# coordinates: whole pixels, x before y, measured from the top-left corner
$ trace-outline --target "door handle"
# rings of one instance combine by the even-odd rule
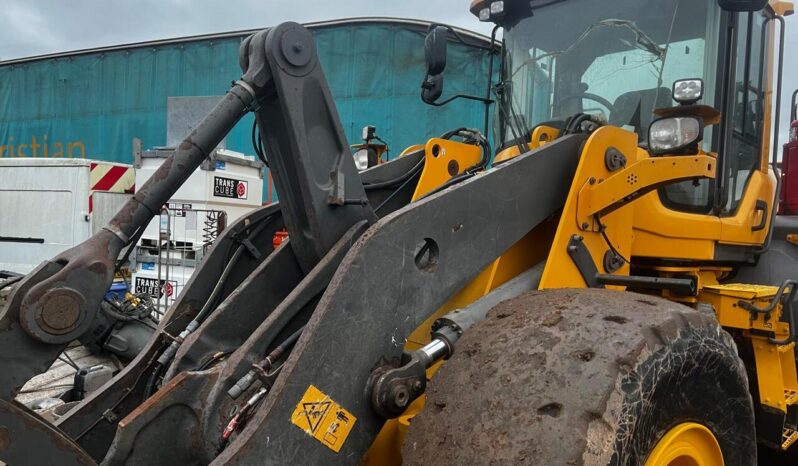
[[[762,213],[761,221],[756,225],[752,226],[751,231],[760,231],[764,229],[767,224],[768,218],[768,209],[769,207],[767,202],[762,200],[757,200],[756,203],[754,213],[761,211]]]

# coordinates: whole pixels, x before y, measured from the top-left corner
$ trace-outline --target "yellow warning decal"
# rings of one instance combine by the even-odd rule
[[[356,421],[354,416],[313,385],[310,385],[297,405],[291,417],[291,422],[300,428],[306,433],[337,453],[339,452]]]

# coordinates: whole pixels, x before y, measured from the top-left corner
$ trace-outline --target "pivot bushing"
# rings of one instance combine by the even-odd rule
[[[311,35],[304,28],[293,27],[286,30],[281,38],[281,49],[283,56],[287,62],[296,67],[302,67],[308,64],[312,58],[313,54],[313,40]]]
[[[20,324],[29,335],[44,342],[53,343],[67,342],[79,335],[71,335],[83,322],[85,314],[83,309],[86,299],[74,289],[64,287],[49,290],[36,301],[22,306],[20,314]]]
[[[280,69],[292,77],[299,78],[306,76],[316,68],[318,60],[315,44],[312,34],[299,23],[287,22],[269,30],[265,43],[265,60],[270,62],[272,67],[276,64]]]

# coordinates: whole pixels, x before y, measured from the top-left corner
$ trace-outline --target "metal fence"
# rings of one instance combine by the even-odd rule
[[[191,208],[186,204],[170,204],[162,209],[158,222],[158,231],[157,238],[143,238],[137,247],[135,272],[132,290],[137,293],[146,293],[152,296],[157,305],[158,320],[176,299],[202,259],[205,253],[226,226],[226,213],[220,210]]]

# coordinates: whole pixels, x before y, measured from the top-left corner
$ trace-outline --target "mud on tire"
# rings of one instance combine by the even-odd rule
[[[526,294],[497,305],[484,321],[469,330],[458,342],[455,355],[443,366],[429,384],[425,409],[413,419],[402,449],[405,465],[527,464],[532,465],[643,465],[657,441],[671,428],[683,422],[697,422],[710,428],[721,446],[726,466],[748,466],[756,464],[756,446],[753,409],[744,366],[729,335],[719,327],[714,316],[656,297],[604,290],[556,290]]]

